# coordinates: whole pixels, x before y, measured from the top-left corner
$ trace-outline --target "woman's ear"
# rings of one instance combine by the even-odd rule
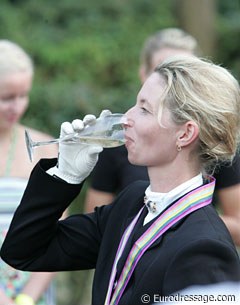
[[[199,132],[199,126],[193,121],[189,121],[182,125],[182,126],[177,137],[177,146],[181,147],[185,147],[189,145],[194,142],[198,138]]]

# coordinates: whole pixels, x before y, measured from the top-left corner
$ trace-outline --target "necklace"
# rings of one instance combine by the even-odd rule
[[[12,132],[10,144],[7,157],[5,170],[3,174],[3,176],[9,176],[10,174],[11,169],[15,151],[17,139],[17,129],[18,128],[14,127]]]

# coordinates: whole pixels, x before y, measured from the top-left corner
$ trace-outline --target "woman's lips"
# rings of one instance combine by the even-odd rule
[[[17,121],[18,120],[18,116],[14,115],[10,115],[8,116],[7,117],[7,121],[11,123],[13,123]]]
[[[128,146],[132,143],[133,143],[133,139],[126,135],[125,136],[125,145]]]

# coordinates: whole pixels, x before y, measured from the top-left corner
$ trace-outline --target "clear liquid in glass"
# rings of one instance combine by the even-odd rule
[[[127,122],[126,117],[122,114],[117,113],[115,114],[110,114],[104,117],[100,117],[96,120],[94,124],[85,126],[83,130],[54,139],[47,141],[42,141],[36,142],[32,140],[27,130],[25,132],[25,136],[26,144],[30,160],[33,161],[33,149],[40,146],[52,144],[61,142],[66,144],[75,143],[83,143],[88,145],[93,144],[98,144],[105,148],[109,148],[124,145],[125,141],[124,134],[124,126]]]

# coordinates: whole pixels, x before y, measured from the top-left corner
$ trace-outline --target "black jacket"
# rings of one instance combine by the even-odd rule
[[[21,203],[16,212],[7,236],[1,250],[1,257],[9,264],[18,269],[33,271],[57,271],[96,268],[93,287],[93,305],[100,305],[104,303],[112,266],[120,239],[126,227],[143,205],[143,198],[148,182],[136,182],[120,193],[113,204],[97,208],[94,213],[86,215],[77,215],[71,216],[64,220],[58,221],[64,211],[80,191],[82,185],[72,185],[56,179],[46,174],[45,170],[54,165],[56,160],[42,160],[34,169]],[[141,297],[145,294],[149,295],[152,302],[155,295],[167,295],[195,284],[205,284],[228,281],[240,281],[240,261],[228,231],[212,206],[209,205],[192,213],[177,223],[153,244],[141,258],[120,301],[119,305],[142,305]],[[140,235],[146,228],[140,224],[134,235]]]

